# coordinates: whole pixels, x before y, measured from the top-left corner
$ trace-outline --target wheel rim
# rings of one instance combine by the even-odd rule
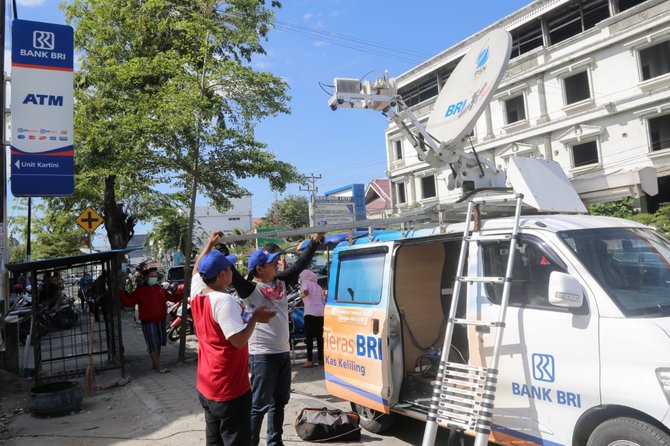
[[[639,444],[633,441],[629,440],[616,440],[612,442],[607,446],[640,446]]]
[[[357,411],[360,416],[368,421],[376,419],[375,418],[375,411],[374,410],[367,407],[363,406],[357,404],[356,407],[357,407]]]

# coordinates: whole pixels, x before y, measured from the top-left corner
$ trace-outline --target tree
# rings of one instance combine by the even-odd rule
[[[76,224],[73,213],[64,213],[50,208],[48,198],[45,202],[33,205],[31,228],[31,260],[70,256],[81,254],[81,248],[87,247],[87,234]],[[27,239],[27,215],[22,215],[14,217],[10,217],[9,228],[10,237],[19,241],[18,245],[13,247],[10,262],[18,263],[26,261]],[[23,214],[27,214],[23,199],[19,199],[15,208],[21,210]]]
[[[71,199],[61,199],[61,208],[74,202],[101,203],[111,248],[124,248],[133,234],[135,222],[167,214],[176,204],[187,205],[200,192],[209,197],[214,207],[224,211],[230,204],[229,200],[249,193],[238,184],[238,179],[254,176],[268,179],[272,189],[280,190],[299,177],[293,167],[276,159],[254,136],[255,123],[266,117],[288,112],[285,82],[271,74],[252,70],[248,64],[252,55],[264,52],[261,43],[266,36],[278,2],[272,1],[268,7],[263,0],[75,0],[64,6],[67,19],[75,28],[75,46],[83,54],[75,80],[75,132],[77,137],[76,178],[77,195]]]
[[[588,208],[589,213],[593,215],[597,215],[631,219],[636,213],[633,200],[629,197],[625,198],[625,199],[618,201],[595,203],[589,205]]]
[[[273,203],[272,207],[266,213],[264,222],[261,225],[261,227],[278,227],[288,229],[292,229],[306,227],[310,226],[309,217],[309,204],[307,198],[292,194],[283,199]]]
[[[635,210],[632,198],[625,198],[624,200],[592,204],[588,206],[589,213],[593,215],[598,215],[622,218],[632,220],[656,228],[660,233],[666,237],[670,235],[670,203],[662,203],[654,214],[646,213],[642,213]]]

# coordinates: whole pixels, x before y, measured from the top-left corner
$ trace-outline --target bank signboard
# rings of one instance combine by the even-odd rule
[[[11,114],[12,118],[11,157],[11,191],[14,196],[30,197],[35,196],[66,196],[74,193],[73,97],[73,28],[69,26],[22,20],[13,20],[12,27]]]

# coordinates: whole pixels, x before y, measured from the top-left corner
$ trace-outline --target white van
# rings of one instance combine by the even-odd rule
[[[670,243],[652,229],[627,220],[583,215],[522,215],[501,347],[490,440],[503,444],[588,445],[653,445],[670,444]],[[464,228],[464,223],[428,229],[383,232],[334,250],[325,318],[325,382],[330,393],[351,402],[367,430],[378,433],[389,427],[393,413],[426,420],[437,373]],[[453,335],[450,361],[486,366],[491,360],[495,330],[480,326],[456,327]],[[472,319],[495,320],[498,315],[503,284],[471,283],[463,286],[457,316]],[[469,242],[465,273],[474,276],[504,276],[510,243],[493,240]],[[511,234],[512,218],[498,218],[481,221],[481,234],[496,235]]]

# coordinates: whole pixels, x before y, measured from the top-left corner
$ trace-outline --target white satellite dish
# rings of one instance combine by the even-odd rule
[[[446,146],[460,146],[462,138],[470,133],[476,121],[489,103],[499,84],[507,67],[511,51],[512,41],[510,33],[503,29],[499,28],[488,33],[471,48],[459,63],[450,76],[441,91],[435,103],[426,126],[428,133]]]

